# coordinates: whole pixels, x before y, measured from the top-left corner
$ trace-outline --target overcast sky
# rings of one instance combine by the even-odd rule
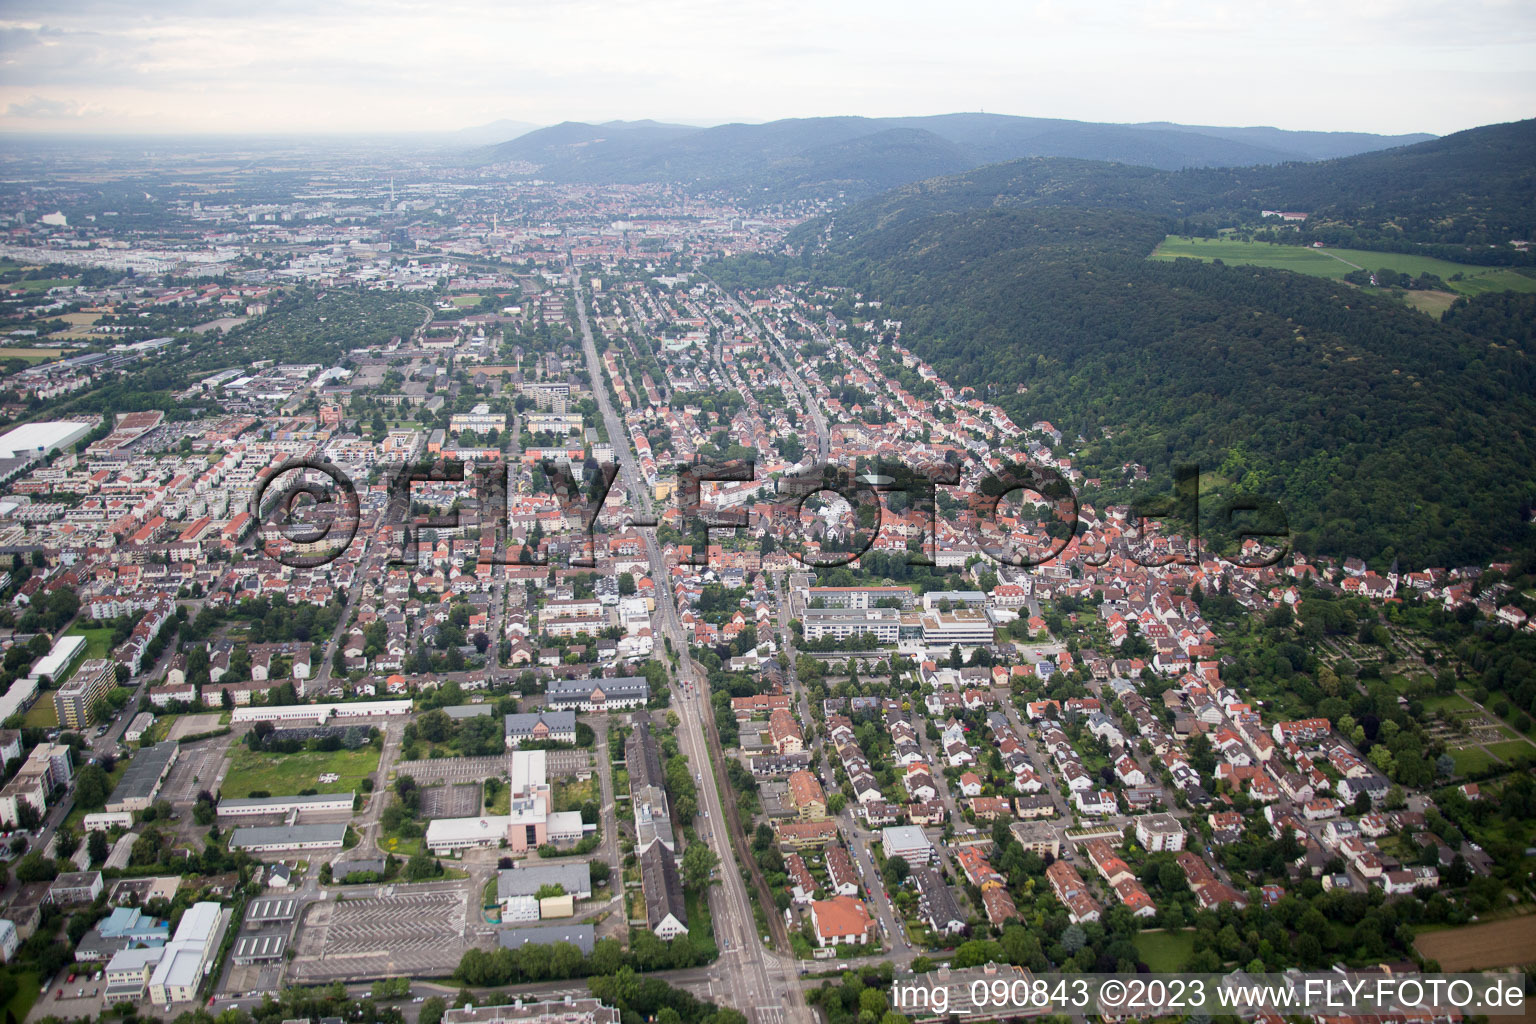
[[[454,130],[502,118],[532,122],[653,118],[702,124],[837,114],[881,116],[975,111],[1120,122],[1153,121],[1307,129],[1442,133],[1536,115],[1536,1],[1517,0],[1287,0],[1253,3],[1213,0],[950,2],[783,0],[757,6],[695,0],[366,0],[5,0],[0,5],[0,131],[230,132]]]

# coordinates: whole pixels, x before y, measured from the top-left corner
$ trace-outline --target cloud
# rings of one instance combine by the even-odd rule
[[[94,115],[96,111],[72,101],[47,98],[34,95],[19,103],[11,103],[6,106],[0,117],[24,119],[55,119],[80,118]]]
[[[1527,0],[1467,0],[1451,9],[1438,0],[1279,0],[1239,8],[1219,0],[1024,0],[950,0],[940,16],[918,0],[780,0],[772,12],[702,0],[440,0],[429,6],[407,0],[263,0],[6,0],[0,20],[0,105],[9,104],[0,121],[48,118],[36,101],[121,114],[101,121],[100,130],[170,131],[451,129],[501,118],[542,123],[683,114],[696,121],[729,119],[747,110],[768,118],[854,113],[876,116],[975,110],[1114,121],[1168,120],[1211,124],[1273,123],[1288,128],[1451,131],[1478,122],[1526,116],[1536,105],[1536,5]],[[1392,79],[1407,69],[1446,84],[1398,105],[1350,103],[1358,83]],[[84,114],[55,114],[62,128],[79,131]]]

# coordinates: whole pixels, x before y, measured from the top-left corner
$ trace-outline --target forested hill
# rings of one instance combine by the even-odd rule
[[[825,117],[696,128],[650,122],[564,123],[466,154],[471,164],[506,164],[548,180],[592,182],[670,182],[740,192],[772,200],[799,197],[866,196],[895,185],[991,163],[1026,157],[1076,157],[1167,169],[1270,164],[1328,158],[1410,144],[1432,137],[1285,131],[1272,128],[1219,128],[1170,124],[1109,124],[979,113],[956,113],[936,116],[887,118]]]
[[[1086,175],[1037,173],[1033,162],[907,189],[805,228],[801,256],[736,260],[720,267],[716,278],[728,286],[804,280],[853,286],[886,302],[885,315],[903,321],[903,340],[956,385],[973,384],[1021,423],[1049,418],[1070,437],[1086,437],[1080,463],[1088,474],[1114,479],[1125,462],[1140,462],[1165,481],[1175,463],[1199,463],[1217,488],[1265,494],[1285,505],[1299,550],[1337,556],[1356,555],[1384,568],[1397,556],[1408,566],[1469,564],[1530,541],[1525,516],[1536,501],[1536,347],[1523,323],[1530,306],[1500,295],[1483,296],[1443,322],[1336,282],[1282,271],[1144,259],[1169,226],[1150,197],[1161,184],[1114,194],[1127,181],[1156,179],[1150,172],[1124,179],[1090,166]],[[1011,181],[1034,174],[1035,191],[1027,195],[988,192],[987,175]],[[1138,208],[1126,212],[1086,209],[1119,201]]]
[[[1256,167],[1201,168],[1173,172],[1084,160],[1033,158],[986,166],[960,174],[910,184],[836,214],[834,221],[838,234],[858,234],[880,224],[984,206],[1066,206],[1136,210],[1165,215],[1179,228],[1192,230],[1256,220],[1263,209],[1307,212],[1310,216],[1295,241],[1425,253],[1465,262],[1529,263],[1532,259],[1507,245],[1512,240],[1536,240],[1536,119],[1473,129],[1425,143],[1327,161]],[[822,225],[808,225],[799,240],[809,240]]]

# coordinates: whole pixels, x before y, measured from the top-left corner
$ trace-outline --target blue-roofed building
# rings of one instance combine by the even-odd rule
[[[124,938],[134,942],[148,945],[167,941],[170,936],[168,922],[156,920],[135,907],[115,907],[107,917],[98,922],[97,927],[103,936],[111,938]]]
[[[115,907],[108,916],[100,920],[76,945],[75,959],[82,962],[108,960],[121,951],[139,948],[158,949],[166,944],[170,937],[168,922],[158,921],[134,907]]]

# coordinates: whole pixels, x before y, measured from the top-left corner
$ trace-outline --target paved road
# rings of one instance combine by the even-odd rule
[[[716,941],[722,950],[720,964],[730,969],[721,980],[727,985],[718,1000],[746,1013],[755,1024],[813,1024],[814,1019],[801,991],[795,961],[769,953],[758,933],[746,887],[738,871],[732,869],[732,839],[745,865],[750,863],[744,835],[721,824],[728,822],[702,724],[711,714],[706,681],[690,660],[654,527],[640,528],[657,586],[657,618],[678,656],[678,686],[673,688],[681,723],[680,746],[701,776],[699,792],[701,810],[715,823],[707,829],[710,844],[722,864],[721,883],[711,889],[710,901]],[[573,290],[592,389],[619,460],[620,479],[634,505],[650,517],[653,507],[621,423],[610,402],[580,286],[573,280]]]

